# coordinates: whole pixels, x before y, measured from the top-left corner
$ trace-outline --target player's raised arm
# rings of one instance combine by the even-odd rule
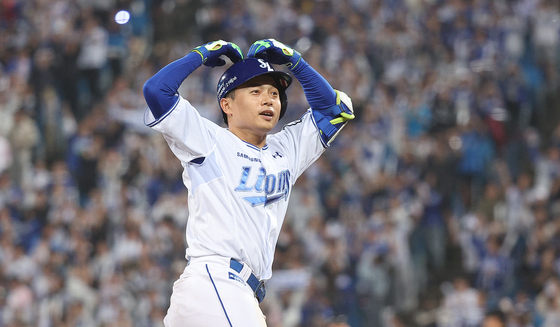
[[[285,65],[288,67],[301,84],[309,104],[311,107],[316,124],[320,131],[321,140],[325,146],[329,144],[347,122],[355,117],[353,111],[351,100],[344,92],[334,90],[328,82],[301,57],[300,53],[278,41],[271,39],[265,39],[254,42],[248,51],[248,57],[264,58],[269,62],[274,64]]]
[[[225,60],[219,57],[225,55],[234,63],[243,59],[243,53],[235,43],[220,40],[207,43],[195,48],[186,56],[171,63],[166,66],[148,80],[144,85],[143,90],[146,101],[151,112],[156,120],[165,115],[175,104],[178,100],[178,89],[181,84],[192,72],[203,64],[209,67],[224,66]]]

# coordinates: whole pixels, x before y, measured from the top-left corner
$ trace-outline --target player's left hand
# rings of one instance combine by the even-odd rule
[[[254,42],[251,46],[248,52],[247,56],[250,57],[262,58],[273,64],[285,65],[292,69],[296,66],[301,59],[301,54],[290,47],[274,39],[265,39]]]
[[[219,40],[204,44],[193,49],[192,52],[196,52],[200,54],[204,65],[210,67],[222,66],[226,63],[224,59],[220,58],[223,55],[227,56],[233,63],[243,60],[243,54],[241,50],[235,43],[229,42],[223,40]]]

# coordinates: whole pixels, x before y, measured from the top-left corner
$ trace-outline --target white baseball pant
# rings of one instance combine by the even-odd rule
[[[251,273],[250,269],[246,264],[240,274],[230,267],[230,258],[218,256],[207,256],[198,258],[191,258],[185,270],[174,284],[170,302],[170,306],[164,319],[164,327],[266,327],[265,317],[250,286],[244,282]]]

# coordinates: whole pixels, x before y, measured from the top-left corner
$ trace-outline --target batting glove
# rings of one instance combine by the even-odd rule
[[[248,57],[262,58],[273,64],[285,65],[292,70],[297,66],[301,59],[301,54],[290,47],[274,39],[264,39],[254,42],[251,46],[248,52]]]
[[[222,66],[226,64],[225,60],[221,59],[220,56],[224,55],[228,57],[233,63],[243,60],[243,54],[240,48],[235,44],[231,42],[227,42],[223,40],[219,40],[204,44],[193,49],[191,52],[195,52],[199,54],[202,58],[202,63],[206,66],[211,67]]]

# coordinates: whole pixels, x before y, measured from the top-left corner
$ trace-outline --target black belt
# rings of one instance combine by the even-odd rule
[[[263,281],[259,281],[259,279],[251,272],[250,276],[246,281],[249,286],[251,287],[254,292],[255,297],[256,297],[259,303],[263,300],[266,294],[265,286]],[[230,259],[230,268],[234,270],[240,274],[243,267],[243,264],[235,259]]]

